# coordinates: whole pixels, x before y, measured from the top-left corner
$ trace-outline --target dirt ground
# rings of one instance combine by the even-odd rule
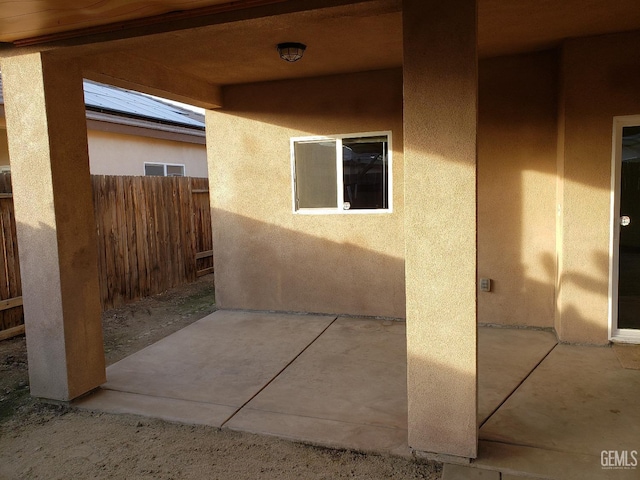
[[[77,410],[65,404],[46,403],[29,396],[26,346],[24,336],[0,342],[0,479],[218,479],[222,480],[275,479],[440,479],[441,465],[349,451],[326,449],[274,438],[208,427],[183,425],[129,415],[98,414]],[[206,276],[193,283],[104,313],[102,317],[106,360],[111,364],[215,311],[212,276]]]

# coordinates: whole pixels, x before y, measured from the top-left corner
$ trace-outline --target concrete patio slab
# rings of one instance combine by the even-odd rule
[[[185,423],[202,424],[278,436],[319,445],[409,456],[406,422],[406,332],[404,323],[379,320],[328,316],[219,311],[108,368],[108,383],[98,392],[76,403],[85,409],[146,415]],[[623,369],[611,348],[556,346],[555,336],[549,332],[521,329],[479,327],[479,410],[481,420],[489,417],[480,429],[480,457],[469,465],[487,473],[448,468],[451,472],[490,478],[498,472],[505,478],[557,478],[562,480],[600,478],[637,478],[637,471],[601,470],[599,450],[640,450],[640,412],[635,407],[640,389],[640,371]]]
[[[183,400],[101,389],[90,396],[82,398],[73,403],[80,408],[116,414],[131,414],[157,418],[172,422],[219,427],[237,411],[237,407],[232,407],[201,402],[194,402]]]
[[[557,344],[556,336],[552,332],[523,329],[480,327],[478,333],[478,422],[480,426],[500,405],[530,373],[536,366]]]
[[[388,428],[313,417],[306,417],[288,414],[276,413],[245,408],[225,426],[231,429],[265,435],[269,435],[310,444],[334,448],[344,448],[358,451],[388,454],[409,458],[413,455],[407,444],[407,429]]]
[[[501,473],[496,471],[483,470],[459,465],[445,464],[443,468],[442,480],[501,480]]]
[[[500,480],[539,480],[544,477],[534,477],[527,475],[517,475],[505,474],[503,473]]]
[[[611,348],[558,345],[518,389],[485,424],[480,430],[480,438],[484,440],[480,460],[476,463],[548,475],[553,478],[638,478],[638,470],[602,470],[600,454],[604,450],[627,451],[640,450],[640,410],[636,407],[640,390],[640,371],[623,369]]]
[[[624,368],[631,369],[640,370],[640,345],[614,344],[613,347],[614,352],[623,367]]]
[[[261,433],[274,434],[303,440],[311,438],[328,445],[379,450],[408,450],[406,446],[406,343],[404,323],[378,320],[340,317],[288,368],[229,421],[226,427]]]
[[[319,315],[295,315],[247,312],[218,311],[107,368],[107,383],[102,386],[103,390],[141,395],[151,398],[165,399],[163,409],[170,408],[167,399],[191,402],[192,408],[198,410],[197,404],[225,406],[232,409],[217,409],[220,414],[229,413],[223,421],[248,401],[275,377],[327,328],[336,317]],[[121,395],[117,408],[133,413],[140,413],[139,408],[133,405],[129,395]],[[85,408],[97,408],[98,396],[92,396],[78,403]],[[111,394],[108,399],[115,404],[117,395]],[[137,397],[138,405],[144,403]]]
[[[553,450],[481,440],[479,444],[479,457],[471,464],[477,468],[502,472],[502,479],[513,478],[556,480],[638,480],[638,470],[603,470],[600,464],[600,458],[592,455],[571,453]]]

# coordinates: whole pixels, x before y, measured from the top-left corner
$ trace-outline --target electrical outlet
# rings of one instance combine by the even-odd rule
[[[480,281],[480,290],[483,292],[491,292],[492,284],[492,282],[490,278],[481,278]]]

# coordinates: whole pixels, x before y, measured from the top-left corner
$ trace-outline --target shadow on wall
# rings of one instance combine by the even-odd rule
[[[592,265],[599,271],[600,275],[596,277],[578,273],[568,272],[563,275],[561,284],[572,284],[590,294],[596,295],[600,294],[607,289],[609,284],[608,280],[609,272],[609,255],[601,252],[593,252],[591,256],[585,256],[585,263]]]
[[[562,296],[567,290],[580,292],[583,302],[566,304],[562,310],[562,322],[555,327],[561,341],[569,338],[568,343],[572,342],[588,344],[608,344],[608,326],[607,322],[609,315],[609,254],[593,250],[590,255],[583,255],[583,263],[591,272],[598,272],[594,276],[572,270],[567,270],[561,274],[558,280],[557,297]],[[597,332],[583,339],[576,340],[576,335],[585,331]],[[567,329],[577,331],[579,333],[567,333]]]
[[[480,277],[489,277],[494,281],[492,292],[478,292],[478,318],[480,323],[490,323],[552,327],[554,315],[555,265],[555,209],[557,154],[557,57],[555,51],[483,60],[479,65],[478,180],[478,273]]]
[[[583,235],[567,245],[556,245],[556,236],[564,233],[555,220],[563,197],[558,197],[558,156],[559,52],[550,51],[533,54],[487,59],[480,62],[479,75],[478,185],[478,275],[494,279],[492,293],[478,292],[478,316],[481,323],[554,327],[563,335],[567,324],[573,324],[581,334],[565,337],[585,343],[607,343],[608,260],[608,236],[598,243],[592,240],[608,231],[609,211],[611,118],[607,119],[599,133],[606,135],[607,142],[600,156],[583,156],[591,160],[581,162],[579,169],[564,169],[564,186],[571,191],[580,190],[584,203],[596,205],[574,213],[586,217],[579,221],[573,214],[566,217],[567,224],[580,226]],[[566,296],[580,301],[562,307],[563,322],[555,325],[557,299],[564,292],[571,292]],[[556,291],[557,261],[559,255],[565,260]],[[567,259],[580,261],[567,268]]]
[[[404,260],[368,250],[351,243],[340,243],[291,230],[218,209],[212,209],[214,244],[226,247],[214,249],[215,259],[216,298],[220,308],[230,308],[360,315],[405,318]]]
[[[402,69],[394,69],[312,78],[266,82],[258,84],[238,85],[224,88],[224,108],[219,111],[232,115],[279,127],[295,129],[300,134],[320,135],[361,132],[393,129],[394,141],[401,146],[403,94]],[[349,126],[349,130],[344,130],[345,126]],[[292,101],[292,94],[296,100]]]

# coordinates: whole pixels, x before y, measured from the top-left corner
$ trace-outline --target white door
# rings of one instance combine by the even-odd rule
[[[613,194],[612,211],[612,250],[610,310],[610,338],[614,341],[623,342],[640,343],[640,116],[614,118],[612,170],[612,190]]]

